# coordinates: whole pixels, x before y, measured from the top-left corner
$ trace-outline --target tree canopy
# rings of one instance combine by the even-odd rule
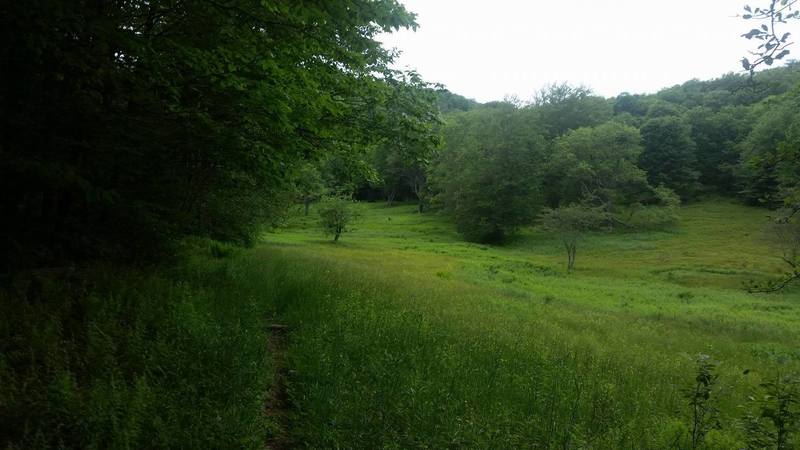
[[[188,233],[244,242],[281,207],[278,201],[294,165],[333,152],[356,153],[387,140],[406,143],[412,149],[432,140],[430,121],[437,115],[432,96],[420,95],[426,86],[414,74],[406,75],[388,69],[392,56],[375,38],[379,32],[416,27],[413,16],[394,0],[309,3],[289,1],[148,1],[67,3],[49,0],[34,2],[4,2],[0,10],[4,81],[0,90],[2,132],[0,176],[5,192],[0,208],[5,219],[2,226],[4,265],[31,266],[96,256],[127,257],[151,253]]]
[[[580,128],[569,132],[555,141],[555,150],[550,160],[547,186],[549,201],[553,206],[578,202],[588,196],[596,196],[606,203],[615,203],[628,204],[648,190],[646,173],[637,165],[639,157],[642,152],[641,136],[636,128],[616,122],[608,122],[593,128]]]
[[[684,198],[691,198],[697,190],[699,174],[696,170],[696,145],[691,137],[689,124],[682,118],[674,116],[663,116],[650,119],[643,124],[641,131],[644,144],[644,151],[641,156],[640,161],[642,168],[647,171],[650,183],[654,185],[664,185],[676,191]]]
[[[545,142],[530,111],[518,109],[510,105],[486,107],[452,116],[444,130],[445,145],[434,167],[434,183],[437,194],[436,201],[454,220],[457,228],[467,239],[482,242],[502,242],[519,227],[531,224],[542,204],[541,185],[544,168]]]

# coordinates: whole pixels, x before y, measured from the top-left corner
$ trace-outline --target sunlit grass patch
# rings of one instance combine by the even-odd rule
[[[741,406],[760,381],[777,371],[799,370],[800,322],[797,290],[774,296],[748,294],[740,287],[745,278],[770,275],[780,264],[759,237],[764,211],[716,200],[687,206],[681,211],[682,221],[671,230],[591,235],[579,249],[577,271],[568,276],[560,242],[532,227],[504,248],[462,242],[445,219],[434,213],[419,215],[411,204],[388,208],[380,204],[361,204],[362,222],[337,245],[323,243],[313,223],[305,222],[268,236],[262,251],[286,267],[286,285],[299,286],[286,308],[288,320],[298,327],[292,347],[298,439],[312,447],[339,446],[375,447],[391,442],[400,447],[492,447],[590,445],[600,448],[664,448],[668,428],[687,419],[683,389],[692,383],[695,356],[703,352],[722,362],[718,369],[727,386],[719,396],[726,432],[735,437]]]

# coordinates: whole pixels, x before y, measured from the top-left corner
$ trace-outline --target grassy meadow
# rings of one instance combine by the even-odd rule
[[[557,15],[542,2],[464,2],[384,0],[50,1],[2,1],[0,130],[0,450],[263,449],[543,449],[800,450],[800,68],[790,22],[800,23],[800,0],[763,0],[746,5],[661,2],[591,2]],[[644,50],[620,59],[631,40],[631,34]]]
[[[282,285],[291,286],[283,295],[283,318],[292,328],[289,350],[292,411],[291,432],[296,443],[311,448],[518,448],[689,448],[693,419],[685,393],[694,386],[697,354],[706,354],[717,363],[718,380],[711,398],[720,411],[719,429],[710,432],[704,442],[708,448],[737,448],[745,445],[741,418],[756,407],[750,396],[760,397],[759,384],[800,368],[800,298],[797,289],[776,295],[750,294],[743,290],[744,281],[772,275],[780,269],[779,261],[761,238],[767,211],[711,199],[682,207],[680,223],[670,230],[592,235],[579,245],[576,273],[565,274],[565,253],[557,239],[530,228],[507,247],[491,247],[463,242],[437,214],[416,214],[414,205],[359,204],[361,219],[336,245],[321,236],[313,215],[294,217],[287,229],[269,234],[251,257],[271,260]]]
[[[314,214],[292,216],[286,228],[268,233],[254,248],[242,249],[202,240],[187,242],[180,263],[146,269],[125,269],[103,266],[56,274],[19,274],[0,295],[4,320],[0,325],[0,434],[5,448],[265,448],[387,448],[692,448],[691,435],[696,423],[686,393],[695,387],[697,354],[709,355],[720,378],[713,384],[708,404],[719,410],[718,418],[699,425],[711,429],[695,448],[743,448],[748,438],[743,418],[759,414],[764,382],[800,370],[800,292],[796,289],[773,295],[745,293],[742,282],[771,275],[781,267],[760,236],[766,212],[716,199],[683,206],[680,223],[669,230],[591,235],[579,245],[576,272],[566,274],[564,253],[558,239],[530,228],[505,247],[466,244],[437,213],[417,214],[414,205],[357,204],[361,220],[335,244],[321,233]],[[279,360],[286,368],[284,379],[288,408],[279,415],[268,412]],[[283,355],[270,354],[270,323],[288,326]],[[284,436],[278,446],[270,436]]]

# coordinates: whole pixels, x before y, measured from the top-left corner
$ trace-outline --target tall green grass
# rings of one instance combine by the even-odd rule
[[[460,243],[437,216],[418,216],[408,208],[363,207],[363,222],[337,245],[321,240],[317,231],[300,217],[294,229],[267,237],[275,243],[260,251],[280,269],[275,275],[282,285],[292,286],[285,315],[293,330],[289,349],[294,413],[291,430],[297,443],[310,448],[689,448],[693,420],[688,396],[695,382],[697,355],[702,353],[722,362],[714,371],[721,375],[710,400],[720,410],[719,425],[702,441],[702,448],[743,448],[748,437],[742,417],[759,409],[748,397],[765,394],[758,384],[800,368],[799,308],[797,290],[773,297],[748,294],[740,288],[743,277],[769,275],[775,263],[758,240],[758,220],[750,209],[730,204],[710,203],[683,209],[684,221],[676,230],[594,236],[584,247],[583,266],[572,277],[563,272],[558,242],[533,230],[505,249]],[[696,277],[663,275],[680,267]]]
[[[412,206],[361,205],[363,220],[336,245],[324,239],[313,223],[299,216],[290,229],[266,237],[267,243],[243,251],[208,242],[192,243],[179,265],[145,270],[97,267],[74,273],[19,275],[0,296],[0,435],[7,448],[262,448],[279,425],[264,409],[274,369],[267,347],[267,325],[275,321],[287,325],[288,445],[299,448],[691,448],[692,402],[699,353],[719,362],[712,370],[719,377],[710,390],[709,404],[719,411],[719,427],[713,426],[697,448],[716,449],[744,448],[753,418],[763,412],[765,388],[779,375],[800,371],[800,306],[797,289],[775,296],[747,294],[739,287],[743,278],[772,274],[777,265],[758,237],[760,211],[718,201],[683,208],[681,225],[672,230],[592,236],[579,251],[577,273],[566,275],[557,240],[531,229],[508,247],[496,248],[463,243],[439,216],[414,214]]]
[[[177,267],[142,270],[100,266],[77,271],[17,275],[0,296],[0,447],[24,449],[49,448],[262,448],[270,425],[263,414],[264,398],[272,376],[270,358],[266,351],[265,321],[272,312],[269,277],[242,257],[211,257],[205,246]]]
[[[665,359],[663,354],[619,346],[619,341],[598,342],[537,315],[553,305],[526,303],[522,308],[506,308],[505,299],[480,288],[466,287],[456,292],[418,284],[409,292],[402,282],[356,271],[350,265],[299,256],[290,250],[279,250],[269,256],[281,270],[275,274],[284,286],[293,286],[283,294],[292,302],[284,317],[293,329],[288,362],[293,370],[289,387],[293,403],[292,436],[303,448],[664,448],[686,429],[688,410],[683,399],[683,389],[692,384],[694,366],[688,354]]]

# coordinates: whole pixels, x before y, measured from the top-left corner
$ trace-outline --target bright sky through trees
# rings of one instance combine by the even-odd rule
[[[712,78],[730,71],[741,71],[740,61],[752,44],[739,36],[754,25],[737,17],[745,2],[729,0],[576,0],[567,2],[507,0],[401,0],[406,7],[417,14],[420,27],[416,32],[404,31],[384,37],[384,43],[403,52],[396,65],[417,69],[427,81],[444,83],[452,91],[481,101],[498,100],[509,94],[527,99],[546,83],[558,81],[587,85],[601,95],[612,96],[624,91],[635,93],[650,92],[694,78]],[[787,28],[798,28],[793,22]]]

